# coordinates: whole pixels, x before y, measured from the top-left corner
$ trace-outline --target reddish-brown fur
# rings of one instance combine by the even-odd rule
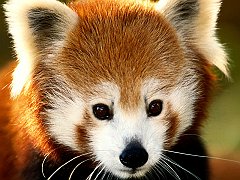
[[[179,74],[184,63],[183,55],[173,28],[160,16],[156,12],[152,12],[148,9],[141,9],[144,7],[132,6],[119,8],[120,4],[103,2],[96,8],[94,2],[83,6],[81,4],[72,6],[80,17],[79,23],[69,38],[70,42],[63,51],[63,56],[59,58],[59,62],[70,80],[80,88],[80,91],[91,91],[93,85],[100,81],[109,81],[117,84],[121,89],[121,105],[126,108],[132,107],[134,109],[137,105],[140,97],[139,86],[144,79],[154,77],[167,80],[169,82],[168,86],[173,86]],[[172,59],[166,62],[165,56],[167,56]],[[93,42],[99,42],[96,47]],[[68,58],[68,62],[62,60]],[[76,62],[76,58],[82,60]],[[161,72],[155,70],[161,68]],[[150,70],[149,67],[155,67]],[[87,79],[82,79],[83,76]]]
[[[13,175],[15,172],[15,161],[13,154],[14,154],[13,145],[11,142],[12,136],[11,132],[9,130],[10,113],[11,101],[9,97],[10,97],[10,86],[9,86],[12,79],[11,76],[12,71],[15,66],[14,62],[0,72],[0,142],[1,146],[0,151],[0,179],[7,179],[11,180],[14,179]]]
[[[52,65],[56,72],[61,72],[74,88],[87,96],[91,95],[92,86],[100,82],[109,81],[114,83],[121,87],[120,92],[120,102],[123,109],[130,111],[138,107],[140,99],[140,86],[144,80],[153,77],[163,80],[167,80],[166,89],[170,89],[176,85],[177,78],[182,75],[183,69],[187,62],[185,58],[178,38],[174,29],[164,18],[154,11],[150,11],[151,8],[142,9],[143,7],[133,5],[119,8],[121,3],[104,2],[96,7],[94,1],[87,4],[71,4],[70,7],[76,11],[80,18],[78,23],[68,38],[66,46]],[[44,106],[45,97],[38,84],[34,80],[35,76],[39,77],[38,72],[43,72],[50,73],[43,67],[37,63],[29,89],[24,89],[15,101],[10,100],[9,95],[11,76],[15,64],[12,64],[1,72],[0,89],[0,122],[1,126],[0,137],[0,144],[5,147],[0,149],[0,170],[4,173],[0,173],[0,179],[9,179],[9,169],[15,171],[11,167],[23,168],[25,159],[29,146],[40,148],[43,154],[47,154],[55,148],[51,140],[47,135],[42,123],[43,118],[40,112]],[[205,119],[209,99],[215,79],[212,74],[211,67],[208,62],[191,43],[188,48],[192,50],[190,57],[197,59],[194,63],[199,81],[200,92],[202,98],[197,101],[195,105],[196,116],[193,127],[187,133],[198,133],[203,120]],[[85,119],[82,126],[78,126],[79,142],[80,145],[86,145],[88,132],[95,124],[91,121],[86,111]],[[168,119],[171,125],[168,133],[169,145],[173,145],[170,139],[174,137],[179,121],[177,112],[173,112]],[[44,84],[50,80],[51,74],[47,74],[44,78]],[[17,159],[8,159],[17,152],[18,156]],[[57,151],[52,154],[53,159],[57,154]],[[89,147],[85,146],[84,151],[88,151]],[[1,167],[4,163],[6,160],[6,166]],[[97,46],[92,44],[99,42]],[[14,143],[9,142],[10,138]],[[10,122],[12,126],[8,126]],[[171,107],[169,109],[171,113]]]
[[[11,100],[10,95],[10,90],[12,77],[12,73],[16,66],[16,62],[12,62],[5,68],[1,71],[0,76],[0,97],[1,101],[0,106],[0,123],[1,127],[0,136],[0,142],[1,146],[0,151],[0,179],[13,180],[19,180],[19,172],[24,169],[28,160],[28,154],[31,154],[32,147],[37,147],[41,148],[43,154],[47,154],[51,152],[51,159],[56,160],[57,149],[54,153],[52,151],[54,148],[51,140],[47,136],[45,132],[47,130],[42,125],[42,120],[40,115],[41,107],[44,106],[41,94],[38,90],[36,92],[36,86],[33,82],[26,93],[24,90],[19,97],[14,100]]]

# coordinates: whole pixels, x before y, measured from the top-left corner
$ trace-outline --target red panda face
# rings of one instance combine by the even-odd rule
[[[66,43],[55,59],[52,67],[66,84],[64,88],[68,87],[70,94],[64,99],[52,97],[50,102],[55,104],[55,108],[47,111],[49,118],[49,132],[59,142],[83,153],[89,153],[106,169],[121,178],[140,177],[150,170],[161,158],[163,149],[171,147],[182,133],[191,125],[194,117],[194,105],[199,97],[197,96],[199,79],[198,74],[194,68],[195,64],[189,61],[185,55],[176,34],[169,24],[160,16],[147,12],[141,15],[142,11],[136,9],[123,12],[113,11],[111,15],[104,15],[97,12],[92,15],[84,16],[67,38]],[[78,12],[84,11],[78,7]],[[84,14],[90,11],[85,10]],[[134,20],[138,16],[138,21]]]
[[[61,143],[83,153],[91,153],[101,165],[114,174],[121,178],[140,177],[150,170],[161,158],[163,149],[172,146],[183,131],[187,129],[192,123],[194,115],[194,101],[200,97],[196,95],[199,91],[197,73],[194,69],[195,64],[188,61],[180,45],[175,32],[171,27],[162,17],[146,11],[142,16],[142,11],[136,9],[123,12],[114,11],[107,15],[97,12],[93,15],[83,16],[78,24],[70,34],[63,49],[56,58],[54,67],[68,85],[71,93],[65,102],[53,96],[51,102],[60,107],[46,112],[50,118],[49,132]],[[85,9],[84,14],[92,11]],[[78,7],[78,12],[84,11]],[[134,20],[138,16],[138,21]]]
[[[205,48],[206,43],[212,41],[216,50],[224,55],[223,50],[215,40],[214,34],[209,33],[202,37],[206,42],[198,38],[199,32],[197,26],[203,27],[209,23],[201,25],[200,20],[199,2],[191,4],[192,12],[187,8],[177,1],[148,5],[134,2],[96,1],[82,2],[70,4],[70,8],[56,1],[50,1],[49,4],[42,1],[31,3],[25,1],[19,9],[22,27],[18,24],[21,31],[15,31],[13,22],[18,23],[10,8],[19,4],[13,0],[6,7],[9,16],[10,30],[13,36],[20,62],[14,73],[12,97],[28,96],[30,109],[32,104],[36,103],[34,110],[27,114],[36,118],[43,117],[43,123],[41,127],[33,123],[36,131],[40,132],[40,136],[45,137],[80,154],[86,154],[102,168],[120,178],[130,178],[141,177],[155,168],[158,163],[164,158],[163,151],[172,147],[186,130],[194,127],[197,131],[204,115],[211,87],[212,77],[210,71],[210,64],[214,64],[226,72],[226,62],[220,65],[207,59],[211,56]],[[19,73],[28,67],[23,76],[19,77]],[[36,96],[40,102],[32,101]],[[22,52],[22,43],[26,51]],[[29,97],[30,90],[34,96]],[[41,149],[42,144],[35,145]],[[29,133],[30,137],[35,138],[33,134]],[[44,146],[49,145],[45,140]],[[30,37],[27,42],[25,37]],[[20,82],[20,86],[15,85]]]

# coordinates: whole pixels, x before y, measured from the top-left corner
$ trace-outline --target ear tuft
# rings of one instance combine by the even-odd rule
[[[51,48],[51,45],[55,44],[59,44],[63,42],[69,31],[76,23],[78,19],[78,17],[76,13],[68,7],[60,2],[55,0],[20,0],[9,0],[4,6],[6,13],[5,12],[9,26],[9,31],[13,38],[16,49],[17,54],[21,56],[21,50],[26,51],[30,50],[34,50],[37,55],[42,48],[46,49]]]
[[[216,37],[216,25],[218,13],[220,9],[221,0],[161,0],[157,3],[156,8],[162,14],[173,26],[178,34],[180,39],[184,43],[192,43],[205,57],[209,62],[209,63],[214,65],[221,70],[224,74],[228,76],[228,65],[227,56],[223,47],[218,41]]]
[[[19,94],[26,83],[31,74],[33,68],[36,61],[40,59],[44,61],[57,54],[58,50],[63,46],[67,36],[71,30],[76,24],[78,21],[78,15],[74,11],[64,4],[58,1],[54,0],[9,0],[4,6],[6,18],[9,26],[9,31],[12,36],[14,43],[15,49],[19,62],[19,64],[13,74],[12,91],[12,96],[15,96]]]
[[[60,27],[64,27],[65,23],[62,19],[61,14],[59,14],[50,9],[39,8],[36,8],[29,10],[27,14],[29,26],[30,29],[35,42],[40,42],[35,44],[38,49],[42,49],[51,46],[53,42],[62,41],[64,38],[65,34],[64,30],[61,30]]]
[[[156,8],[156,9],[162,13],[166,18],[172,22],[170,23],[177,23],[174,25],[177,25],[179,23],[183,24],[182,23],[189,20],[191,18],[192,18],[198,13],[199,9],[199,4],[198,0],[161,0],[157,3]]]

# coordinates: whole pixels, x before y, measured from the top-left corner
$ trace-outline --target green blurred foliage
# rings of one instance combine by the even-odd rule
[[[214,101],[210,109],[208,121],[204,130],[204,137],[206,141],[210,146],[210,150],[213,154],[217,152],[222,154],[235,153],[240,153],[240,50],[240,10],[239,12],[240,5],[240,1],[234,0],[224,0],[222,6],[221,12],[220,13],[218,35],[219,33],[220,40],[224,45],[229,55],[229,59],[231,76],[231,80],[227,79],[220,75],[220,92],[217,93],[214,98]]]
[[[204,138],[206,142],[210,147],[210,151],[214,153],[218,152],[223,153],[240,152],[240,50],[240,5],[240,1],[236,0],[224,0],[222,6],[220,14],[218,27],[219,27],[218,33],[221,41],[225,46],[229,55],[230,62],[231,66],[231,73],[232,81],[227,80],[223,75],[219,76],[221,81],[220,86],[221,91],[215,95],[214,102],[210,109],[209,116],[208,120],[204,129]],[[10,39],[7,33],[7,26],[4,20],[4,16],[2,6],[4,2],[3,0],[0,0],[0,67],[4,65],[7,61],[13,59],[13,51],[11,47]]]

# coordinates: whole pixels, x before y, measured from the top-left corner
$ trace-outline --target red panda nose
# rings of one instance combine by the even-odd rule
[[[123,165],[129,168],[135,169],[142,166],[147,162],[148,158],[148,154],[147,152],[142,146],[139,142],[134,141],[134,142],[129,143],[123,151],[119,157],[120,160]]]

